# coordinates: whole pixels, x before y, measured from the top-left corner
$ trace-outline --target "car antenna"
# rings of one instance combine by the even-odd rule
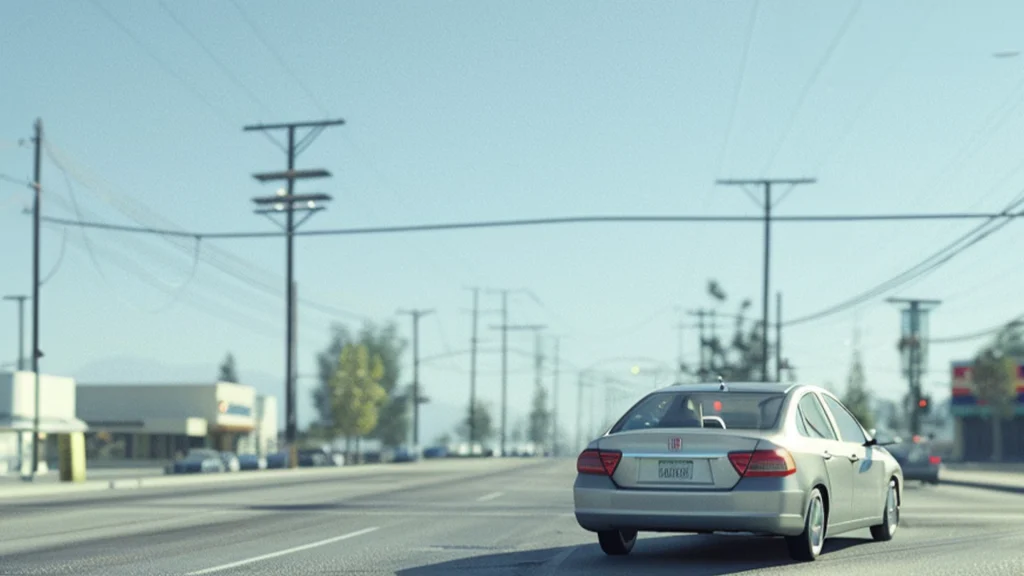
[[[727,388],[723,378],[720,374],[718,377],[718,381],[720,385],[720,391],[727,391]]]

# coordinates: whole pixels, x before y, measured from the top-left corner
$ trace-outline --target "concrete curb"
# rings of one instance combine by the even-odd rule
[[[1024,486],[1017,486],[1009,485],[967,481],[963,480],[952,480],[940,478],[940,485],[944,484],[954,486],[965,487],[1010,493],[1013,494],[1024,495]]]

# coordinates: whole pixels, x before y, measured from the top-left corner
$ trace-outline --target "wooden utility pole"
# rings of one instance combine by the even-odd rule
[[[718,180],[717,184],[744,187],[751,185],[759,185],[764,187],[764,247],[762,299],[763,305],[762,336],[762,381],[769,382],[769,372],[768,368],[769,358],[769,294],[770,272],[771,224],[773,203],[772,198],[772,184],[780,184],[794,186],[802,184],[810,184],[817,181],[812,178],[796,178],[794,179],[732,179]]]
[[[323,169],[295,170],[295,159],[325,128],[345,124],[343,119],[332,120],[246,126],[243,131],[257,131],[268,132],[285,130],[287,134],[287,170],[282,172],[256,173],[253,177],[261,183],[285,180],[287,186],[274,195],[252,198],[258,207],[255,212],[266,216],[284,229],[286,237],[286,352],[285,382],[286,441],[290,455],[289,467],[297,467],[297,428],[295,386],[295,365],[296,335],[294,279],[294,234],[297,228],[317,212],[325,209],[323,205],[332,199],[328,194],[294,194],[295,180],[331,177],[330,173]],[[309,128],[309,132],[300,142],[296,142],[296,130]],[[284,214],[284,224],[273,219],[274,214]],[[306,215],[296,223],[295,212],[302,212]]]

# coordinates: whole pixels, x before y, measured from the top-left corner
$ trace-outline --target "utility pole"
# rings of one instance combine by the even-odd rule
[[[287,187],[278,191],[276,195],[253,198],[253,202],[260,207],[255,212],[266,216],[283,228],[286,234],[286,374],[285,378],[286,422],[286,441],[289,446],[290,457],[290,467],[298,467],[296,437],[297,428],[295,390],[295,367],[294,352],[296,348],[294,328],[295,324],[293,283],[294,269],[294,231],[316,213],[325,208],[320,205],[331,200],[329,195],[320,193],[295,195],[294,190],[295,180],[331,177],[330,173],[323,169],[295,170],[295,159],[325,128],[345,124],[343,119],[332,120],[245,126],[243,131],[261,131],[267,133],[284,129],[287,133],[287,170],[282,172],[256,173],[253,177],[261,183],[276,181],[287,181]],[[297,129],[310,129],[298,144],[295,138]],[[284,224],[273,219],[273,214],[285,214]],[[296,223],[295,212],[304,212],[305,216]]]
[[[696,316],[698,320],[699,350],[699,364],[698,377],[701,381],[706,380],[708,367],[706,361],[705,319],[707,311],[702,308],[696,311],[691,311],[687,313],[691,316]]]
[[[508,325],[508,296],[509,290],[501,290],[502,298],[502,324],[498,326],[491,326],[491,329],[502,330],[502,396],[501,419],[501,445],[502,455],[505,454],[507,431],[507,341],[509,331],[518,331],[531,330],[536,332],[545,329],[544,325]],[[538,369],[536,378],[538,385],[540,380],[539,369],[540,364],[535,360],[535,365]]]
[[[471,343],[470,397],[469,416],[469,441],[471,454],[475,444],[476,438],[476,422],[475,418],[476,402],[476,380],[477,358],[478,334],[479,294],[479,288],[473,288],[472,332]]]
[[[925,369],[927,354],[927,321],[930,310],[942,302],[937,300],[907,299],[891,298],[886,302],[905,305],[901,315],[901,338],[898,345],[903,361],[903,370],[908,379],[910,394],[911,435],[920,435],[921,416],[922,408],[920,404],[922,396],[921,389],[921,378]]]
[[[558,443],[557,439],[559,416],[559,356],[560,338],[555,336],[554,341],[553,377],[552,392],[552,413],[551,417],[552,421],[551,432],[551,453],[553,457],[558,457]]]
[[[501,369],[502,373],[501,380],[500,439],[500,452],[501,456],[506,456],[507,426],[507,398],[508,366],[507,362],[508,354],[507,338],[508,316],[508,289],[503,289],[496,292],[500,292],[502,299],[502,306],[501,310],[502,318],[502,322],[500,327],[492,327],[492,329],[499,328],[502,333],[502,342]]]
[[[777,320],[776,325],[776,381],[781,383],[782,379],[783,360],[782,353],[782,296],[781,292],[777,292],[777,297],[776,316]]]
[[[809,178],[795,178],[793,179],[728,179],[716,181],[720,185],[740,186],[759,185],[764,187],[764,249],[763,290],[762,350],[762,381],[769,381],[768,363],[769,359],[768,333],[769,327],[769,289],[770,277],[771,217],[773,205],[772,200],[772,184],[790,185],[791,189],[797,185],[815,183],[817,179]]]
[[[32,469],[29,477],[34,480],[38,470],[40,451],[39,441],[40,431],[40,384],[39,361],[41,356],[39,327],[40,321],[40,232],[41,202],[42,189],[41,184],[41,165],[43,134],[43,125],[41,119],[37,119],[35,126],[34,151],[34,171],[33,186],[34,190],[33,231],[34,236],[33,249],[33,283],[32,287],[33,327],[32,364],[34,383],[34,404]]]
[[[16,366],[18,371],[24,371],[24,302],[30,297],[23,295],[9,295],[2,298],[6,301],[15,301],[18,305],[18,354]]]
[[[401,310],[397,313],[411,316],[413,323],[413,448],[418,450],[419,444],[419,407],[421,403],[419,372],[419,322],[421,317],[432,314],[434,310],[416,309],[411,310]]]
[[[678,382],[682,382],[684,375],[684,336],[685,326],[681,315],[675,327],[677,332],[677,354],[676,377]],[[682,311],[678,306],[674,309],[677,313]]]

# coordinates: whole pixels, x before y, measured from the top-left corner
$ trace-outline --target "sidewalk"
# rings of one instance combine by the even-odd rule
[[[1024,495],[1024,464],[1018,467],[1014,465],[990,465],[952,464],[941,468],[939,476],[940,484],[944,484],[1001,491]]]

